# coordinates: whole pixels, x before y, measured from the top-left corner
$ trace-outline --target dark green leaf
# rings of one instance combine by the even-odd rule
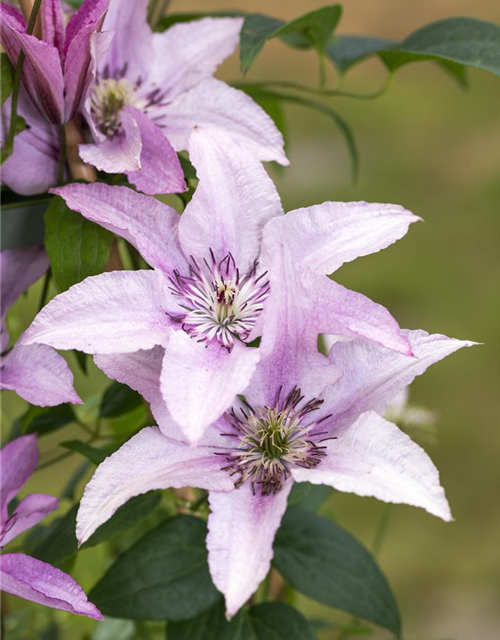
[[[256,640],[245,614],[241,611],[228,622],[225,617],[225,608],[222,599],[213,607],[207,611],[195,617],[185,621],[179,622],[169,622],[167,626],[167,640]]]
[[[78,546],[75,532],[76,528],[76,520],[79,504],[75,504],[64,516],[56,520],[45,528],[42,540],[35,547],[31,553],[34,557],[54,565],[60,565],[77,552]],[[93,547],[105,541],[138,523],[157,507],[161,499],[161,494],[152,492],[133,498],[117,510],[115,514],[105,523],[95,531],[93,535],[82,545],[82,549]]]
[[[289,584],[309,597],[329,606],[337,608],[375,623],[390,630],[399,637],[401,629],[401,621],[397,605],[391,590],[387,582],[370,553],[353,537],[339,526],[323,518],[299,509],[291,509],[286,515],[276,537],[274,564]]]
[[[0,56],[0,105],[3,105],[12,92],[14,76],[14,69],[6,53],[2,52]]]
[[[224,604],[220,602],[210,610],[192,619],[178,623],[169,623],[167,627],[167,640],[317,640],[312,626],[297,610],[288,605],[280,603],[266,603],[251,607],[248,611],[240,611],[231,621],[227,621],[224,614]]]
[[[341,5],[329,5],[305,14],[287,23],[277,19],[260,14],[249,15],[245,20],[240,36],[240,64],[242,73],[246,74],[268,40],[278,37],[291,46],[298,48],[309,48],[314,47],[320,52],[324,52],[341,15]]]
[[[31,552],[32,556],[38,559],[53,565],[60,564],[72,556],[77,550],[77,542],[75,533],[76,517],[79,505],[75,504],[64,516],[55,520],[47,527],[45,527],[42,539]]]
[[[101,273],[104,269],[108,259],[113,239],[113,234],[68,208],[62,198],[56,196],[49,206],[45,214],[45,246],[50,260],[54,280],[60,291],[65,290],[89,276]]]
[[[133,410],[142,404],[141,396],[126,385],[114,381],[107,389],[103,397],[100,410],[100,416],[104,418],[111,418],[123,415]]]
[[[75,350],[74,352],[78,365],[81,370],[85,375],[87,374],[88,364],[88,359],[87,354]]]
[[[201,12],[170,13],[162,17],[159,21],[154,30],[156,31],[163,32],[174,24],[193,21],[207,17],[235,17],[247,15],[247,12],[234,10],[232,11],[223,11]]]
[[[317,511],[324,501],[332,494],[333,490],[332,488],[326,485],[316,485],[307,482],[295,483],[294,484],[288,500],[288,507],[299,508],[312,512]]]
[[[455,17],[438,21],[425,26],[413,33],[401,42],[378,54],[390,70],[395,70],[410,62],[421,60],[447,61],[449,63],[476,67],[500,76],[500,25],[472,18],[462,17]],[[451,68],[456,73],[456,66]],[[450,70],[449,64],[445,67]]]
[[[82,549],[95,546],[107,540],[133,526],[149,515],[159,504],[162,498],[161,493],[157,492],[149,492],[149,493],[137,496],[131,499],[117,510],[115,514],[105,523],[99,527],[91,537],[82,545]]]
[[[183,515],[165,521],[138,541],[135,545],[121,556],[92,591],[88,598],[106,615],[129,619],[184,620],[195,616],[211,607],[221,596],[212,584],[209,574],[205,541],[207,530],[205,522],[199,519]]]
[[[69,450],[79,453],[96,465],[98,465],[105,460],[107,456],[111,454],[111,450],[107,450],[95,448],[84,442],[79,440],[74,440],[72,441],[61,442],[60,446]]]
[[[326,51],[327,55],[335,65],[340,73],[345,73],[349,68],[365,58],[375,54],[393,43],[393,41],[377,38],[358,36],[337,36],[328,46]]]
[[[35,433],[40,436],[45,435],[76,421],[76,417],[70,404],[63,404],[55,407],[30,407],[20,420],[20,426],[23,433],[30,434]]]

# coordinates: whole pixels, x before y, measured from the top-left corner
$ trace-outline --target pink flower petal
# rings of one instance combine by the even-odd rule
[[[371,411],[361,415],[358,420],[343,432],[338,439],[327,442],[327,455],[316,468],[310,469],[296,467],[291,470],[295,481],[329,485],[340,491],[354,493],[361,496],[371,496],[386,502],[403,503],[422,508],[446,521],[451,520],[451,515],[444,491],[439,482],[439,473],[426,452],[396,426]]]

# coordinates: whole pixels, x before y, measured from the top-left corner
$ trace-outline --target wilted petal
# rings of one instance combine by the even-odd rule
[[[31,528],[43,519],[50,513],[58,508],[59,502],[57,498],[44,494],[30,494],[19,503],[7,521],[2,527],[2,534],[0,538],[0,543],[2,547],[6,545],[27,529]]]
[[[444,491],[439,482],[439,473],[426,452],[396,426],[373,412],[368,412],[361,415],[356,422],[343,432],[337,439],[327,442],[327,455],[316,468],[310,469],[296,467],[291,470],[295,481],[329,485],[338,490],[353,493],[362,496],[371,496],[386,502],[401,503],[424,508],[430,513],[447,521],[451,520],[451,515]]]
[[[105,59],[100,66],[101,71],[108,70],[112,77],[118,72],[125,72],[125,77],[134,82],[147,77],[151,68],[151,62],[154,58],[154,51],[152,41],[152,32],[147,20],[147,10],[148,0],[135,0],[125,3],[121,0],[111,0],[103,25],[103,30],[115,32]]]
[[[0,450],[0,518],[1,522],[5,522],[8,518],[7,507],[12,498],[15,496],[33,473],[37,466],[39,453],[38,454],[37,440],[35,435],[25,435],[11,441]]]
[[[311,298],[316,310],[316,325],[319,333],[325,333],[348,337],[359,337],[407,355],[412,355],[409,340],[402,332],[397,322],[384,307],[373,302],[363,295],[349,290],[336,283],[323,275],[316,273],[309,269],[304,269],[303,276],[304,285]]]
[[[200,130],[193,133],[190,143],[190,159],[195,167],[200,181],[193,197],[181,218],[179,229],[180,240],[186,255],[193,255],[202,259],[207,257],[210,247],[218,260],[222,260],[228,253],[232,254],[242,275],[252,268],[254,261],[258,259],[263,227],[270,219],[283,213],[276,188],[259,161],[236,143],[224,131],[212,131]]]
[[[121,130],[113,136],[95,144],[85,144],[79,145],[79,154],[83,161],[94,166],[98,169],[110,173],[121,173],[125,171],[137,171],[141,165],[140,159],[143,145],[140,130],[135,118],[124,110],[121,111]]]
[[[119,507],[133,497],[151,490],[184,487],[189,486],[209,490],[226,491],[231,490],[233,484],[228,473],[221,470],[221,457],[214,454],[212,448],[204,447],[193,448],[186,444],[166,437],[155,426],[143,429],[103,462],[98,468],[85,490],[77,516],[77,538],[81,544],[86,541],[99,526],[108,520]]]
[[[239,610],[256,590],[269,571],[273,552],[273,543],[275,535],[287,506],[287,499],[293,483],[289,481],[283,489],[275,494],[264,496],[259,493],[253,495],[250,481],[228,493],[210,492],[209,499],[211,511],[208,522],[209,532],[207,538],[210,572],[215,586],[224,594],[226,602],[226,616],[231,617]]]
[[[167,92],[168,99],[171,100],[212,75],[220,63],[235,51],[239,41],[239,35],[243,22],[243,18],[205,18],[200,20],[175,24],[163,33],[156,33],[152,36],[155,55],[153,65],[148,80],[148,85],[159,87]]]
[[[127,187],[107,185],[103,183],[85,184],[74,183],[51,191],[64,198],[70,208],[81,213],[85,217],[124,238],[133,245],[150,265],[169,273],[176,269],[187,272],[188,266],[178,240],[178,226],[181,218],[175,210],[153,198],[138,193]]]
[[[266,227],[264,239],[265,251],[272,252],[276,243],[282,242],[290,248],[297,266],[308,266],[323,274],[335,272],[343,263],[351,261],[358,257],[374,253],[390,245],[405,235],[410,224],[420,219],[399,205],[385,204],[372,204],[361,202],[327,202],[322,204],[289,212],[285,217],[273,221]]]
[[[337,342],[330,350],[329,359],[343,371],[344,375],[337,383],[328,388],[324,394],[324,409],[326,413],[333,413],[330,422],[334,426],[335,434],[339,434],[348,427],[365,411],[374,411],[382,416],[387,405],[398,393],[431,365],[461,348],[471,346],[473,342],[456,340],[439,334],[430,335],[424,331],[402,331],[408,337],[414,356],[409,357],[364,341]]]
[[[163,107],[158,107],[156,111],[163,116],[164,131],[175,149],[179,151],[187,149],[189,137],[194,127],[224,130],[229,136],[248,149],[259,161],[274,161],[286,166],[289,162],[284,151],[284,143],[282,135],[268,114],[247,94],[213,78],[204,81],[187,92],[180,95],[172,102]]]
[[[186,185],[182,168],[176,153],[161,129],[146,115],[137,109],[131,107],[122,108],[122,117],[127,112],[135,121],[139,129],[142,143],[142,148],[140,156],[140,169],[126,171],[129,182],[145,193],[154,194],[178,193],[186,190]]]
[[[41,343],[61,349],[75,349],[88,353],[110,353],[127,352],[150,348],[167,340],[171,323],[169,312],[177,312],[176,303],[172,301],[167,280],[161,271],[114,271],[90,277],[57,296],[46,305],[20,339],[19,344]]]
[[[54,406],[66,402],[77,404],[83,403],[73,388],[73,375],[66,362],[59,354],[49,347],[42,344],[33,344],[28,346],[15,346],[2,360],[0,375],[0,389],[15,391],[21,397],[31,404],[39,406]]]
[[[180,426],[189,442],[194,444],[199,441],[210,424],[217,420],[225,410],[229,408],[239,393],[243,393],[251,378],[259,358],[258,350],[247,347],[237,341],[230,353],[218,343],[212,343],[207,346],[192,339],[182,331],[173,332],[166,346],[161,378],[161,391],[172,417]]]
[[[103,620],[101,613],[93,604],[89,602],[82,588],[66,573],[46,563],[22,554],[5,554],[0,557],[0,576],[2,591],[45,606],[70,612],[99,620]]]

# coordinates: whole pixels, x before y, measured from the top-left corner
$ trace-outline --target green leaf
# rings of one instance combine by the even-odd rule
[[[20,420],[21,431],[26,434],[30,434],[34,433],[40,436],[45,435],[63,427],[77,420],[71,405],[67,404],[63,404],[55,407],[45,407],[31,406]]]
[[[191,618],[211,607],[221,596],[212,583],[209,575],[205,542],[207,528],[205,522],[197,518],[183,515],[165,521],[142,538],[118,559],[92,591],[88,598],[106,615],[129,619],[181,620]]]
[[[384,49],[393,43],[393,41],[378,38],[358,36],[337,36],[328,46],[325,52],[341,74],[345,73],[348,69],[357,63],[366,58],[377,53],[382,49]]]
[[[13,89],[14,73],[14,68],[6,53],[2,52],[0,55],[0,106],[4,104],[4,103],[11,94]]]
[[[433,60],[446,63],[446,68],[453,71],[455,75],[459,72],[453,65],[465,65],[479,68],[500,76],[500,25],[472,18],[462,17],[455,17],[437,21],[425,26],[414,32],[404,40],[385,51],[380,52],[380,56],[390,71],[395,70],[408,63],[419,60]]]
[[[337,608],[377,624],[393,632],[396,636],[400,638],[401,622],[398,607],[388,583],[370,553],[354,538],[339,526],[323,518],[299,509],[292,509],[286,514],[276,537],[274,563],[276,567],[290,585],[309,597],[329,606]]]
[[[318,510],[325,500],[332,494],[333,490],[332,488],[326,485],[316,485],[306,482],[294,483],[294,484],[288,500],[288,507],[299,508],[313,512]]]
[[[259,14],[250,15],[245,19],[240,36],[240,64],[242,73],[246,74],[268,40],[279,37],[290,46],[298,48],[308,48],[315,47],[320,53],[324,51],[340,18],[342,9],[340,5],[329,5],[305,14],[285,24],[282,20]]]
[[[103,397],[100,410],[100,416],[104,418],[111,418],[120,416],[130,412],[142,404],[142,399],[139,394],[126,385],[114,381],[107,389]]]
[[[54,280],[60,291],[65,290],[89,276],[101,273],[107,263],[113,239],[113,234],[68,208],[62,198],[55,196],[45,214],[45,245],[50,261]]]
[[[30,553],[35,557],[50,564],[59,565],[75,554],[78,550],[78,546],[75,532],[76,528],[76,520],[79,504],[75,504],[64,516],[56,520],[45,528],[42,539]],[[150,514],[152,510],[158,506],[161,500],[161,494],[157,492],[151,492],[133,498],[120,507],[110,519],[95,531],[93,535],[82,545],[81,549],[89,548],[100,544],[131,527]]]
[[[92,468],[89,462],[87,461],[82,462],[73,473],[67,482],[61,494],[61,499],[67,499],[72,501],[75,499],[77,487],[83,478],[87,473],[88,470]]]
[[[185,621],[179,622],[169,622],[167,626],[167,640],[256,640],[245,614],[241,611],[229,621],[226,620],[224,603],[221,599],[215,606],[195,617]]]
[[[194,12],[172,13],[162,16],[155,27],[154,31],[158,32],[162,32],[169,28],[173,25],[178,23],[189,22],[207,17],[239,17],[248,15],[247,12],[239,10],[232,10],[226,11],[220,10],[222,11],[202,12]]]
[[[105,460],[112,451],[110,450],[99,449],[91,446],[83,441],[77,440],[73,440],[60,443],[60,446],[69,450],[79,453],[96,465],[98,465]]]
[[[291,606],[281,603],[265,603],[252,607],[247,611],[242,610],[228,622],[225,617],[224,606],[221,602],[210,610],[192,619],[178,623],[169,623],[167,627],[167,640],[316,640],[316,636],[312,626],[303,615]]]
[[[110,519],[98,528],[86,542],[80,547],[83,549],[95,546],[104,542],[116,535],[130,528],[148,516],[161,502],[162,496],[160,492],[150,492],[132,498],[126,503],[120,507]]]

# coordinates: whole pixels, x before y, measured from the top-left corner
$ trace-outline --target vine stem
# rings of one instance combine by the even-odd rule
[[[25,57],[23,49],[20,49],[18,59],[16,64],[11,101],[11,113],[9,131],[2,152],[2,163],[12,154],[16,129],[17,115],[17,110],[23,65]],[[42,0],[35,0],[30,14],[26,32],[27,35],[32,35],[34,30]]]
[[[371,100],[382,96],[390,87],[392,83],[394,75],[391,73],[382,87],[376,91],[371,93],[363,94],[335,89],[328,90],[321,88],[316,88],[289,81],[266,81],[251,83],[237,82],[232,85],[242,89],[248,87],[279,87],[293,89],[323,97],[343,97],[364,100]]]

